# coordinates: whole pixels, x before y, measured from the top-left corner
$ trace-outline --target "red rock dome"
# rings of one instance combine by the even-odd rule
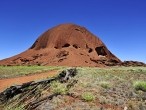
[[[85,28],[74,24],[61,24],[50,29],[41,35],[27,51],[25,51],[20,54],[7,59],[2,60],[0,61],[0,65],[37,65],[64,66],[98,66],[115,65],[121,62],[118,58],[109,51],[105,45],[98,37],[94,35]]]

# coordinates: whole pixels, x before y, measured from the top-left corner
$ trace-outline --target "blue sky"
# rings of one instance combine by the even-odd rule
[[[29,48],[38,37],[41,34],[48,29],[56,25],[64,23],[74,23],[85,27],[94,34],[100,37],[100,38],[106,45],[112,53],[113,53],[123,61],[126,60],[136,60],[146,62],[146,0],[0,0],[0,59],[6,58],[20,53]]]

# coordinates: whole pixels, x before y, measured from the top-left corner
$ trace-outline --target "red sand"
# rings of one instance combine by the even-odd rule
[[[36,74],[25,76],[18,77],[14,78],[2,79],[0,79],[0,92],[9,87],[13,85],[19,85],[23,83],[30,82],[28,81],[33,81],[42,79],[54,76],[57,74],[57,71],[55,70],[47,72],[44,73]]]

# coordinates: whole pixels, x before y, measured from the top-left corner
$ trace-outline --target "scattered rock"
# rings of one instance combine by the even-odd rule
[[[61,72],[57,77],[51,78],[45,80],[37,81],[38,82],[33,81],[26,83],[25,83],[21,85],[12,86],[9,88],[8,88],[4,91],[0,93],[0,104],[7,102],[8,100],[19,94],[24,92],[29,91],[35,90],[36,89],[32,89],[35,88],[37,86],[41,85],[45,85],[51,83],[53,81],[57,81],[64,82],[68,81],[71,77],[74,77],[77,73],[77,72],[76,68],[70,68],[72,69],[68,69]],[[31,90],[27,89],[28,88],[32,88]]]
[[[146,67],[146,64],[142,62],[136,61],[125,61],[121,63],[118,65],[123,66],[142,66]]]

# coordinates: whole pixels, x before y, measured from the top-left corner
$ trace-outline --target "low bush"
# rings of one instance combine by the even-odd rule
[[[90,92],[84,92],[81,96],[83,100],[87,101],[91,101],[95,100],[95,96]]]
[[[14,107],[11,105],[8,106],[3,109],[6,110],[25,110],[24,105],[19,105],[21,106]]]
[[[135,81],[133,84],[133,85],[136,91],[137,90],[141,90],[145,92],[146,92],[146,81]]]
[[[59,81],[54,81],[53,83],[52,81],[50,88],[51,86],[51,90],[53,93],[60,94],[66,94],[68,91],[68,89],[65,84],[58,82]]]
[[[110,86],[109,82],[103,81],[101,83],[100,81],[100,86],[106,89],[110,88]]]

